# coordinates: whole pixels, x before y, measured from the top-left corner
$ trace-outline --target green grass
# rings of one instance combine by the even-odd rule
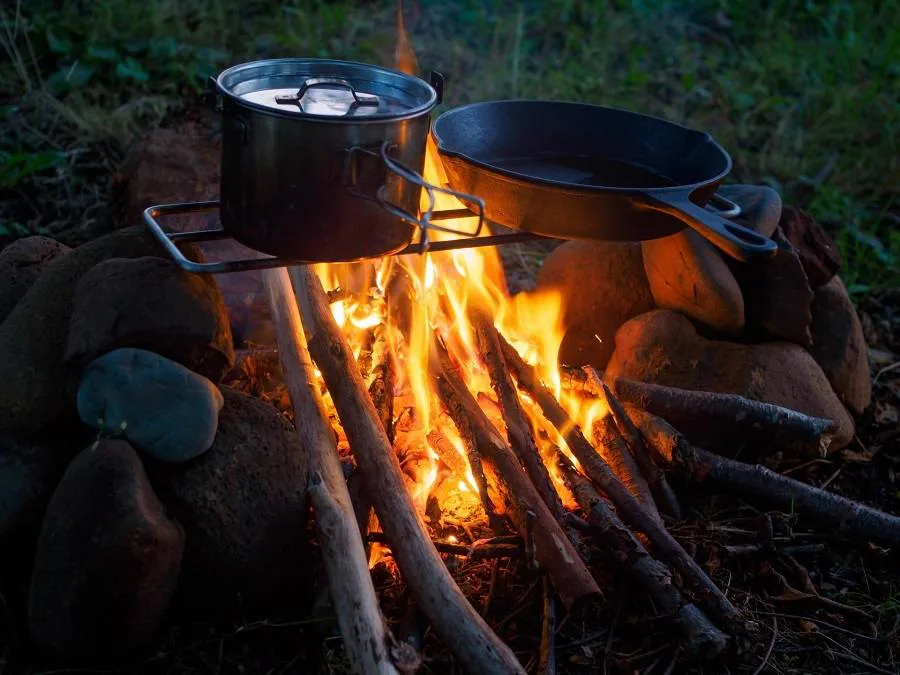
[[[790,202],[808,209],[831,228],[846,258],[845,280],[859,292],[900,285],[900,239],[893,231],[900,217],[900,0],[829,2],[782,0],[609,1],[557,0],[521,2],[450,0],[407,0],[406,19],[421,70],[438,69],[448,75],[447,106],[491,98],[532,97],[578,100],[630,108],[709,130],[735,158],[734,180],[773,185]],[[165,112],[197,100],[206,76],[239,61],[272,56],[318,56],[392,64],[396,32],[394,2],[231,0],[68,0],[34,0],[4,10],[2,41],[9,58],[0,68],[0,89],[6,91],[0,155],[0,187],[9,203],[0,210],[0,235],[62,228],[71,216],[53,203],[54,185],[63,186],[69,203],[87,211],[95,230],[103,227],[102,187],[135,134],[158,123]]]

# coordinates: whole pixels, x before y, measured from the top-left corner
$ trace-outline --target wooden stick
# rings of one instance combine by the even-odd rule
[[[594,422],[593,435],[597,451],[619,480],[641,503],[655,520],[662,523],[662,519],[659,513],[648,483],[627,446],[626,442],[616,425],[611,415],[607,415]]]
[[[537,675],[556,675],[557,665],[555,643],[556,623],[556,615],[553,586],[548,576],[544,576],[543,581],[542,626]]]
[[[348,344],[333,318],[320,282],[310,267],[291,268],[290,274],[299,303],[310,351],[323,375],[358,464],[364,475],[380,522],[399,568],[423,612],[451,651],[465,668],[471,672],[504,674],[525,672],[514,654],[497,636],[469,603],[452,578],[430,539],[423,521],[415,510],[406,488],[398,461],[378,417],[378,413],[365,387]]]
[[[664,471],[656,464],[649,451],[640,431],[629,417],[621,402],[591,366],[586,366],[585,369],[590,379],[602,390],[608,407],[617,427],[628,445],[643,475],[646,479],[657,505],[662,512],[678,521],[682,518],[682,511],[677,498],[667,480]]]
[[[618,378],[613,387],[622,400],[662,417],[682,432],[692,443],[703,446],[730,447],[748,440],[766,449],[780,449],[807,456],[824,456],[831,441],[831,432],[834,427],[834,421],[809,416],[797,411],[735,395],[681,389]]]
[[[386,325],[382,324],[374,328],[374,338],[372,350],[372,367],[368,379],[368,391],[378,413],[379,418],[389,441],[393,444],[394,440],[394,391],[396,380],[396,366],[388,338]]]
[[[589,515],[590,522],[601,541],[601,549],[609,556],[637,583],[645,589],[654,601],[667,613],[672,616],[683,637],[684,645],[693,657],[710,658],[720,654],[728,645],[728,637],[716,628],[696,606],[685,600],[673,582],[671,571],[663,564],[652,557],[643,545],[618,517],[610,504],[600,496],[588,480],[583,477],[566,458],[561,458],[559,465],[562,474],[578,503]]]
[[[559,431],[589,478],[611,499],[623,520],[646,535],[657,553],[665,558],[681,576],[695,598],[708,613],[730,630],[742,630],[743,624],[740,613],[685,550],[671,535],[641,504],[616,477],[610,468],[584,437],[580,430],[552,394],[538,379],[533,369],[523,361],[518,352],[500,336],[504,356],[518,383],[540,406],[545,416]]]
[[[295,415],[297,433],[309,457],[310,477],[309,493],[314,507],[318,539],[327,573],[330,591],[352,672],[363,674],[369,673],[398,674],[388,650],[391,639],[380,611],[368,568],[367,559],[338,456],[335,437],[317,387],[287,272],[282,268],[263,272],[276,331],[279,353]]]
[[[443,345],[435,338],[432,343],[429,370],[438,395],[454,422],[464,443],[473,447],[496,474],[508,512],[523,539],[527,550],[533,541],[535,557],[551,578],[563,604],[570,610],[602,595],[600,590],[572,543],[531,482],[513,452],[482,410],[457,373]]]
[[[495,538],[477,541],[471,544],[455,544],[447,542],[433,541],[432,543],[439,552],[451,555],[461,556],[471,561],[504,558],[512,558],[523,557],[524,546],[520,538],[515,537],[515,541],[510,541],[510,537],[495,537]],[[373,532],[368,535],[369,542],[376,542],[391,547],[383,533]]]
[[[515,386],[510,376],[501,352],[496,330],[488,316],[482,311],[472,309],[469,314],[475,334],[479,356],[487,369],[490,377],[491,383],[498,400],[510,445],[519,461],[525,468],[532,483],[555,518],[559,519],[563,517],[564,507],[538,449],[529,424],[522,409]]]
[[[708,482],[733,494],[749,500],[756,500],[798,513],[802,517],[807,517],[822,527],[856,540],[873,541],[894,549],[900,548],[900,517],[895,516],[785,476],[760,465],[752,465],[725,458],[700,448],[694,448],[694,460],[689,464],[680,461],[676,464],[694,480],[701,482]]]
[[[643,410],[632,404],[624,404],[630,418],[637,425],[648,444],[656,459],[667,466],[677,461],[684,462],[691,462],[695,460],[692,446],[682,434],[665,420],[658,416]]]

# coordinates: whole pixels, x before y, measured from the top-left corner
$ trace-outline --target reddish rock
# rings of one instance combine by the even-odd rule
[[[868,350],[861,323],[854,306],[841,279],[837,276],[817,290],[812,306],[812,355],[823,370],[837,393],[849,410],[858,415],[870,404],[872,392],[872,382],[868,359]]]
[[[745,303],[746,325],[746,336],[758,340],[785,340],[807,348],[811,343],[810,327],[812,320],[811,310],[813,295],[802,264],[796,251],[779,227],[770,236],[779,245],[775,255],[748,263],[733,263],[732,268],[741,288]]]
[[[847,445],[854,436],[854,421],[834,392],[826,376],[809,353],[797,345],[784,342],[774,342],[750,345],[704,339],[699,335],[689,320],[677,312],[657,310],[632,319],[622,326],[616,336],[616,350],[607,367],[606,377],[611,380],[618,377],[688,389],[737,394],[748,398],[778,405],[835,421],[837,429],[829,450],[837,450]]]
[[[741,215],[735,218],[735,222],[750,228],[766,237],[771,237],[778,225],[783,209],[782,200],[778,192],[768,186],[744,185],[730,185],[720,187],[717,193],[738,204],[742,210]]]
[[[219,415],[219,426],[213,446],[200,457],[180,465],[154,463],[151,470],[155,485],[176,519],[184,526],[187,536],[179,595],[186,606],[199,611],[289,601],[309,587],[303,573],[310,556],[305,531],[307,516],[307,457],[292,426],[271,405],[232,390],[223,389],[225,404]]]
[[[74,288],[81,277],[96,264],[110,258],[133,258],[160,254],[160,247],[144,228],[129,228],[102,237],[80,246],[49,264],[0,327],[0,414],[0,431],[23,435],[50,434],[57,432],[66,419],[76,420],[75,391],[77,384],[77,371],[63,363],[73,304]],[[200,254],[193,248],[193,255]]]
[[[560,294],[563,305],[561,320],[565,333],[560,349],[559,361],[571,365],[591,364],[599,369],[604,368],[614,348],[614,333],[624,321],[653,307],[651,294],[643,270],[639,243],[569,241],[561,245],[547,256],[539,273],[536,288],[536,293],[555,292]]]
[[[29,628],[33,641],[42,652],[65,663],[96,663],[120,659],[142,648],[153,638],[175,592],[185,537],[179,525],[169,519],[151,487],[137,454],[125,441],[107,439],[81,453],[70,465],[48,505],[37,549],[29,599]]]
[[[214,279],[210,276],[185,273],[170,260],[154,257],[132,259],[111,259],[96,265],[81,278],[76,287],[66,351],[66,360],[82,366],[109,352],[126,346],[154,352],[175,361],[216,382],[234,362],[231,331],[223,299]]]
[[[157,129],[146,135],[132,150],[117,177],[121,190],[120,219],[123,224],[141,223],[143,210],[152,205],[218,199],[219,191],[221,142],[209,118],[187,119],[174,127]],[[267,298],[260,271],[223,274],[216,278],[227,305],[237,345],[246,342],[273,344]],[[231,239],[201,244],[204,259],[211,262],[253,257],[257,254]],[[166,227],[176,231],[209,229],[220,225],[217,211],[166,218]]]
[[[815,290],[827,283],[841,268],[841,257],[835,244],[817,221],[799,208],[785,207],[779,224],[788,239],[796,249],[812,289]]]
[[[41,236],[32,236],[15,241],[0,252],[0,324],[4,321],[15,306],[37,279],[49,263],[72,249],[52,239]]]
[[[738,334],[743,329],[745,320],[744,301],[740,288],[728,265],[715,247],[692,230],[684,230],[676,234],[642,243],[643,263],[656,306],[661,308],[677,310],[724,335],[730,336]]]

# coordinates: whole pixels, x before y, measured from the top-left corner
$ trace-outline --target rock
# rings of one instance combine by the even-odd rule
[[[131,347],[148,350],[174,360],[216,382],[234,362],[232,336],[222,295],[212,277],[184,272],[171,260],[153,257],[132,259],[112,259],[100,263],[83,275],[76,286],[65,359],[81,366],[105,353],[121,347]]]
[[[672,311],[656,310],[630,320],[621,327],[616,336],[616,350],[607,367],[606,377],[610,380],[619,377],[688,389],[737,394],[748,398],[778,405],[835,421],[836,429],[830,450],[837,450],[847,445],[854,436],[854,422],[834,392],[827,378],[810,354],[799,346],[784,341],[749,345],[705,339],[698,334],[694,326],[682,315]]]
[[[83,274],[99,262],[114,257],[131,258],[160,254],[160,247],[145,228],[131,228],[110,234],[80,246],[50,263],[0,327],[0,424],[0,431],[23,435],[51,434],[64,427],[67,419],[76,420],[75,394],[78,373],[67,367],[63,360],[73,303],[74,287]],[[193,255],[199,255],[195,248],[189,247]]]
[[[858,416],[870,404],[872,392],[872,382],[868,359],[868,351],[861,323],[854,306],[840,277],[835,277],[817,290],[812,305],[812,354],[827,376],[835,391],[850,411]]]
[[[777,226],[782,213],[783,206],[781,197],[777,191],[767,186],[745,185],[729,185],[720,187],[717,193],[738,204],[742,210],[741,215],[733,219],[738,223],[747,227],[766,237],[771,237]]]
[[[121,191],[120,221],[127,224],[141,223],[143,210],[152,205],[217,199],[219,195],[221,136],[215,132],[213,119],[204,116],[185,120],[172,127],[155,129],[142,138],[129,155],[116,179]],[[255,271],[218,275],[216,280],[224,297],[231,321],[236,344],[241,345],[247,342],[274,344],[268,301],[261,273]],[[201,244],[204,258],[209,261],[233,260],[248,257],[248,249],[230,239]],[[166,219],[167,226],[176,231],[201,230],[220,226],[217,212],[211,211]]]
[[[91,363],[85,370],[77,394],[78,413],[84,423],[109,435],[123,434],[134,446],[158,459],[169,462],[185,462],[208,450],[215,439],[219,413],[224,400],[217,387],[207,379],[177,363],[152,352],[130,348],[122,348],[108,353]]]
[[[624,321],[653,307],[653,302],[641,262],[640,245],[636,243],[569,241],[559,246],[547,256],[538,274],[536,293],[560,293],[563,305],[561,321],[565,334],[560,348],[559,361],[571,365],[590,364],[602,370],[613,351],[615,332]]]
[[[307,457],[292,426],[267,403],[225,388],[225,405],[220,414],[218,432],[211,451],[183,465],[154,465],[151,474],[163,499],[187,533],[180,597],[186,607],[199,611],[291,602],[307,590],[309,581],[303,577],[309,556],[305,532],[307,517]]]
[[[30,560],[47,504],[74,453],[69,443],[34,443],[20,441],[9,436],[0,436],[0,551],[4,551],[0,561],[0,567],[26,561],[30,566]]]
[[[770,237],[779,245],[775,255],[748,263],[733,263],[732,268],[741,288],[745,304],[746,325],[745,336],[755,340],[785,340],[807,348],[811,342],[810,326],[812,321],[811,311],[813,295],[799,256],[780,228],[776,228]]]
[[[837,247],[819,223],[799,208],[785,207],[780,222],[780,226],[788,239],[797,251],[812,290],[816,290],[828,282],[841,268],[841,258]]]
[[[79,454],[69,467],[48,505],[37,549],[29,599],[29,628],[33,641],[42,652],[67,663],[107,661],[122,658],[145,645],[155,633],[176,589],[185,537],[180,526],[168,518],[148,480],[137,454],[124,440],[105,440]]]
[[[49,263],[72,249],[52,239],[41,236],[32,236],[15,241],[0,252],[0,324],[4,321],[15,306],[40,275]]]
[[[656,306],[661,308],[677,310],[726,336],[739,334],[745,324],[744,300],[739,286],[728,265],[715,247],[692,230],[684,230],[670,236],[642,242],[643,264]]]

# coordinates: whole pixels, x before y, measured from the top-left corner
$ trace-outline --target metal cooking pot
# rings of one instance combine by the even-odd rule
[[[417,215],[422,188],[433,199],[433,187],[421,180],[431,111],[439,102],[443,91],[440,76],[433,73],[431,83],[393,70],[366,64],[333,60],[291,58],[256,61],[231,67],[210,80],[222,113],[223,140],[221,158],[220,218],[225,232],[253,249],[281,257],[320,262],[349,261],[395,253],[412,242],[417,226],[424,226]]]

